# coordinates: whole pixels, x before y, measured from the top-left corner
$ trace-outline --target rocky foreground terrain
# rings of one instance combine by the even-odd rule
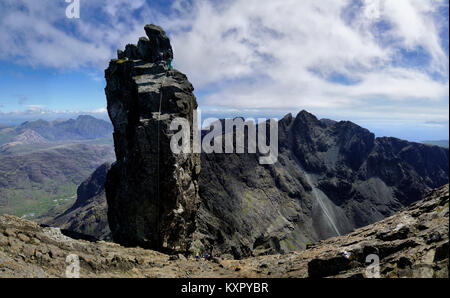
[[[393,216],[371,225],[356,230],[349,234],[310,244],[306,250],[288,253],[255,257],[241,260],[225,259],[218,255],[210,260],[198,259],[181,255],[168,255],[154,251],[140,248],[125,248],[117,244],[90,239],[79,234],[69,233],[56,228],[42,227],[33,222],[8,215],[0,216],[0,277],[64,277],[68,264],[66,260],[68,255],[75,254],[80,258],[80,277],[370,277],[378,270],[368,271],[367,257],[376,255],[380,260],[379,272],[381,277],[448,277],[449,255],[449,186],[446,185],[429,193],[424,199],[411,205]]]

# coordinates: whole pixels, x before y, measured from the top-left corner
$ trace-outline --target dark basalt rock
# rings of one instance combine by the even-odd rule
[[[379,265],[380,277],[448,277],[448,184],[440,188],[433,190],[422,200],[405,208],[400,212],[393,216],[371,225],[355,231],[345,237],[346,245],[341,244],[338,237],[323,241],[320,245],[325,246],[325,242],[329,244],[328,248],[323,247],[320,254],[308,262],[308,277],[315,277],[351,277],[357,274],[366,277],[374,272],[369,270],[368,265],[373,264],[376,268],[375,259]],[[431,244],[428,235],[437,235],[441,237],[435,237]],[[443,202],[442,207],[438,202]]]
[[[104,184],[106,180],[106,175],[110,168],[110,163],[105,163],[95,170],[93,174],[77,188],[77,199],[73,206],[68,209],[67,213],[78,208],[85,206],[91,198],[101,195],[104,191]]]
[[[127,246],[139,246],[156,250],[186,253],[190,248],[192,240],[191,236],[194,230],[198,201],[198,176],[200,168],[199,154],[173,154],[170,148],[170,139],[175,132],[169,129],[171,121],[177,117],[187,119],[190,124],[192,137],[193,117],[193,110],[197,108],[196,99],[192,92],[193,87],[185,75],[176,70],[168,71],[167,64],[159,59],[162,52],[166,59],[172,52],[169,39],[161,28],[153,25],[144,27],[149,38],[141,38],[137,46],[128,45],[124,52],[119,52],[119,58],[129,58],[125,60],[112,60],[105,74],[107,83],[106,90],[108,112],[114,127],[114,139],[117,162],[113,164],[106,181],[106,192],[108,204],[108,219],[114,241]]]
[[[314,278],[318,278],[331,276],[336,275],[343,271],[349,270],[351,267],[351,261],[343,256],[338,256],[325,259],[315,259],[308,263],[308,269],[309,277]]]
[[[77,198],[74,204],[63,213],[55,217],[51,218],[52,211],[47,215],[43,215],[43,220],[39,220],[40,223],[49,226],[58,227],[70,233],[72,238],[78,233],[97,239],[104,240],[111,240],[111,234],[108,223],[107,216],[107,206],[104,186],[107,174],[110,168],[110,163],[105,163],[95,170],[90,177],[85,180],[77,189]]]
[[[278,162],[273,165],[259,165],[257,156],[253,154],[201,154],[202,170],[200,176],[200,192],[201,202],[197,227],[206,251],[211,250],[240,258],[250,255],[292,251],[306,248],[307,244],[336,235],[312,191],[314,187],[323,193],[322,199],[328,207],[327,213],[333,218],[340,234],[346,234],[357,228],[382,220],[421,198],[431,189],[448,183],[448,149],[404,141],[393,138],[376,138],[371,132],[351,122],[322,121],[306,111],[302,111],[294,118],[290,113],[278,122],[279,150]],[[398,231],[379,234],[380,239],[406,239],[409,231],[403,228]]]
[[[162,58],[166,59],[169,58],[173,58],[173,51],[171,46],[170,41],[165,32],[161,27],[151,24],[144,27],[147,37],[141,37],[139,40],[137,45],[129,44],[125,47],[125,51],[118,50],[118,59],[142,60],[153,63],[158,61]]]

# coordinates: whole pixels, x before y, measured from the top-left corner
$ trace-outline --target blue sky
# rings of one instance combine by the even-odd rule
[[[1,0],[0,5],[0,91],[0,123],[16,123],[24,120],[66,118],[88,113],[106,119],[103,71],[117,50],[145,35],[143,28],[146,23],[155,23],[164,27],[172,41],[175,56],[174,67],[187,74],[194,87],[204,117],[282,117],[289,112],[295,114],[304,108],[319,117],[341,120],[350,120],[373,131],[379,136],[392,136],[417,141],[428,139],[448,139],[449,123],[449,79],[448,0],[373,0],[269,1],[253,0],[235,0],[231,1],[183,0],[166,1],[80,0],[80,19],[68,19],[64,13],[68,4],[63,0]]]

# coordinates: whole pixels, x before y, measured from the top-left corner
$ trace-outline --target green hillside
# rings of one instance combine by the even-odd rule
[[[90,144],[55,144],[51,147],[47,145],[41,148],[18,147],[18,152],[0,155],[0,214],[10,214],[29,217],[37,216],[46,212],[55,206],[74,200],[78,185],[83,181],[100,165],[107,161],[111,162],[115,159],[112,145],[99,145],[94,143],[103,143],[108,141],[98,140]]]

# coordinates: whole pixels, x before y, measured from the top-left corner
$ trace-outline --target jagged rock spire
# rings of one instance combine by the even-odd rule
[[[118,50],[118,59],[143,60],[150,62],[156,62],[159,60],[164,59],[173,58],[173,51],[171,46],[170,41],[165,32],[161,27],[151,24],[149,24],[144,27],[147,37],[140,37],[137,45],[132,44],[128,44],[124,50],[126,51]]]
[[[167,64],[161,61],[173,57],[170,41],[160,26],[148,25],[144,28],[148,37],[141,37],[137,45],[127,45],[124,52],[119,51],[119,60],[113,58],[105,72],[107,84],[106,91],[108,112],[114,127],[114,142],[117,161],[111,168],[105,185],[108,205],[108,219],[114,241],[127,246],[139,246],[163,251],[187,253],[190,249],[195,225],[198,197],[198,176],[200,169],[200,159],[198,154],[176,155],[170,149],[171,136],[176,132],[170,130],[171,121],[176,118],[184,118],[189,121],[192,135],[193,121],[193,112],[198,106],[193,92],[193,87],[185,75],[176,70],[168,71]]]

